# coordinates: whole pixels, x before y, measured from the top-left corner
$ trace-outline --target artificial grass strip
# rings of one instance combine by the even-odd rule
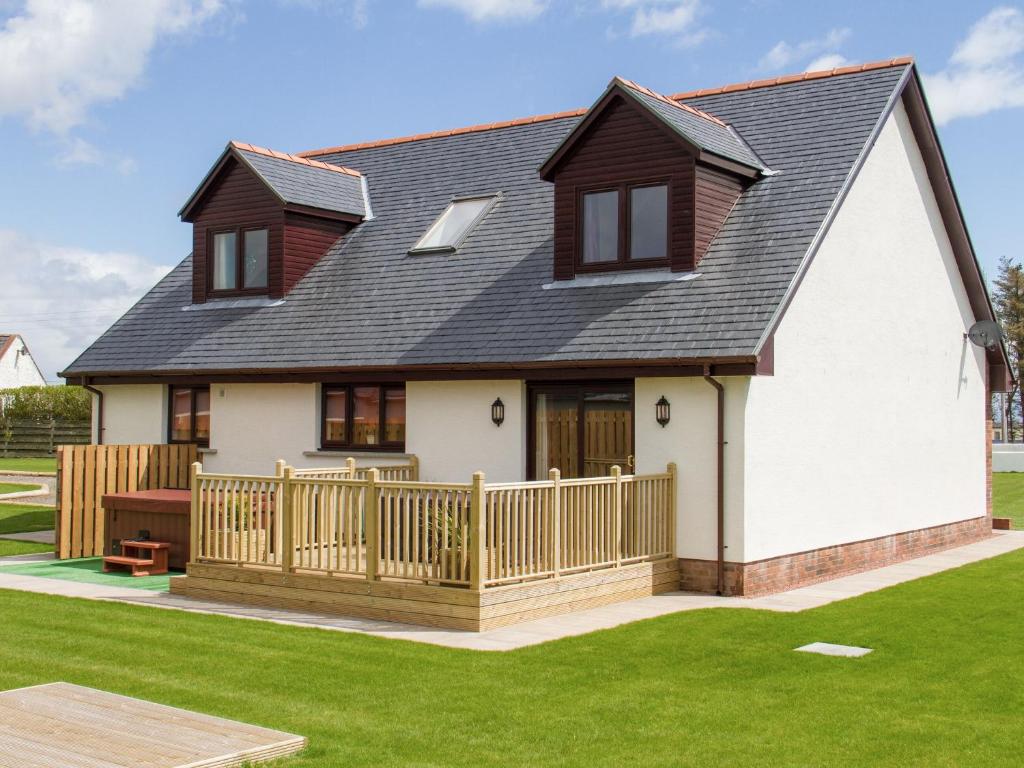
[[[0,572],[110,586],[126,587],[151,590],[168,591],[170,574],[132,577],[128,572],[102,573],[102,557],[93,557],[64,560],[53,560],[12,565],[0,566]]]
[[[311,743],[304,755],[282,762],[282,768],[352,766],[715,766],[1019,766],[1024,715],[1022,641],[1024,622],[1024,551],[1019,551],[816,609],[792,614],[740,609],[711,609],[680,613],[505,653],[472,652],[354,634],[30,593],[0,591],[0,690],[62,680],[305,735]],[[837,658],[798,653],[791,650],[814,640],[875,648],[862,659]]]
[[[53,507],[27,504],[0,503],[0,536],[8,533],[29,532],[54,529],[55,523],[55,511]]]

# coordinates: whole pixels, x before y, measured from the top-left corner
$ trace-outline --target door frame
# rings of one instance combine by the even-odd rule
[[[583,410],[583,391],[602,391],[628,393],[630,397],[631,413],[631,440],[634,458],[637,450],[636,441],[636,414],[635,379],[612,379],[595,381],[527,381],[527,413],[526,468],[528,480],[535,477],[536,449],[536,394],[554,394],[575,393],[577,397],[577,465],[582,473],[584,466],[585,441],[583,432],[585,425]],[[543,480],[548,478],[537,478]]]

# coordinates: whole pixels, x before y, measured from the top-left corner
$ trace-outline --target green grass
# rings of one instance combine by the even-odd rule
[[[53,551],[53,545],[0,539],[0,557],[29,554],[33,554]]]
[[[368,765],[465,766],[834,766],[1019,766],[1024,716],[1024,666],[1021,662],[1024,619],[1024,551],[1017,552],[857,598],[796,614],[720,609],[682,613],[507,653],[470,652],[351,634],[0,590],[0,689],[63,680],[307,735],[311,745],[303,756],[283,763],[287,768]],[[862,659],[846,659],[795,653],[791,649],[812,641],[847,643],[877,649]]]
[[[993,515],[997,517],[1010,517],[1013,521],[1013,529],[1024,529],[1024,473],[1002,472],[993,474]]]
[[[50,473],[56,473],[56,458],[0,458],[0,475],[5,470]]]
[[[0,495],[19,492],[36,490],[40,488],[41,486],[37,484],[15,483],[0,482]]]
[[[0,536],[7,533],[49,530],[54,528],[55,515],[53,507],[25,504],[4,503],[0,505]]]
[[[102,572],[102,557],[83,558],[27,563],[0,567],[0,573],[11,573],[22,575],[95,584],[153,590],[168,591],[170,574],[146,576],[133,576],[129,573],[120,571],[108,573]]]

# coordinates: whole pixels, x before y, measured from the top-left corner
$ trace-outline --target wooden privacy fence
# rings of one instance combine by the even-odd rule
[[[188,489],[189,485],[189,467],[196,461],[197,450],[194,444],[169,445],[85,445],[59,446],[57,451],[56,532],[55,555],[62,559],[103,555],[105,513],[102,504],[102,496],[109,493],[166,488]]]
[[[22,421],[18,420],[0,429],[0,457],[33,457],[54,456],[57,446],[71,444],[89,444],[91,437],[91,426],[89,422],[45,421]]]
[[[478,589],[534,579],[550,578],[674,556],[676,468],[672,463],[663,474],[624,476],[616,465],[607,477],[561,480],[559,470],[552,470],[547,481],[487,485],[483,473],[475,473],[471,483],[432,483],[382,477],[384,468],[369,468],[353,475],[351,463],[343,470],[296,470],[280,462],[274,477],[205,474],[198,463],[192,467],[192,561],[271,569],[284,572],[410,581]]]

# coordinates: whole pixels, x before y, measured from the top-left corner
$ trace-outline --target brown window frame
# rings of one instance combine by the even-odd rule
[[[575,240],[574,267],[576,273],[588,273],[650,268],[669,265],[672,251],[672,183],[670,178],[647,179],[583,186],[576,188],[575,203]],[[630,259],[631,190],[639,188],[664,186],[666,190],[666,253],[664,258]],[[583,261],[584,213],[584,197],[588,194],[612,191],[618,192],[618,229],[617,260],[588,264]]]
[[[271,257],[270,248],[271,224],[262,224],[230,227],[212,227],[207,230],[207,271],[206,280],[207,294],[212,297],[267,295],[269,291],[269,274]],[[268,274],[267,285],[250,288],[244,287],[244,244],[246,232],[266,230],[268,246],[267,252]],[[236,235],[235,261],[236,287],[231,289],[214,289],[215,258],[214,245],[216,235],[231,233]],[[239,283],[243,287],[237,287]]]
[[[196,438],[196,427],[197,423],[196,412],[196,392],[205,390],[209,396],[210,390],[209,384],[205,386],[199,385],[178,386],[170,385],[168,389],[167,444],[195,444],[202,447],[209,447],[209,438]],[[174,438],[174,398],[176,390],[191,390],[190,410],[191,416],[190,439],[182,440]],[[212,410],[212,396],[210,402]]]
[[[379,411],[378,416],[382,437],[384,433],[385,422],[386,400],[385,394],[387,390],[396,390],[407,391],[404,383],[379,384],[373,383],[354,383],[352,384],[322,384],[321,389],[320,426],[320,450],[334,450],[341,449],[401,453],[405,451],[405,441],[392,441],[373,444],[361,444],[353,442],[354,414],[355,403],[353,393],[356,388],[371,387],[379,390]],[[327,400],[329,392],[346,391],[346,404],[345,425],[346,437],[344,441],[330,441],[326,439]]]

